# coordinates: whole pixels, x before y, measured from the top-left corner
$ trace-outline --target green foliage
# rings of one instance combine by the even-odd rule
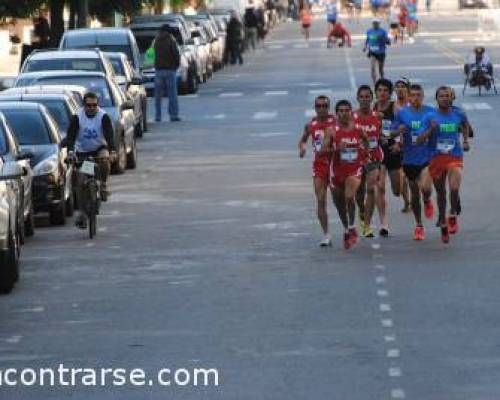
[[[9,17],[23,18],[31,16],[35,10],[39,9],[44,2],[44,0],[0,0],[0,18]]]

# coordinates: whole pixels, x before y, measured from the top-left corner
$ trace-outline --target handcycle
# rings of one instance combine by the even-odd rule
[[[472,88],[477,87],[479,96],[481,96],[484,88],[487,91],[493,89],[495,95],[498,94],[497,89],[495,84],[495,80],[492,72],[486,71],[479,65],[472,65],[467,68],[467,65],[464,69],[465,75],[465,80],[462,94],[465,95],[466,90],[468,85]]]

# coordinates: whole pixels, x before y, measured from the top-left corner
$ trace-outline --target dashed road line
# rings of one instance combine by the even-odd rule
[[[224,92],[219,94],[219,97],[227,98],[228,97],[239,97],[243,96],[243,93],[241,92]]]
[[[380,297],[388,297],[389,295],[388,291],[383,289],[381,290],[377,290],[377,295]]]
[[[400,377],[402,376],[402,372],[400,368],[398,367],[391,367],[390,369],[389,367],[388,373],[389,377]]]
[[[311,89],[307,92],[311,95],[333,95],[333,90],[329,88],[324,88],[322,89]]]
[[[305,110],[304,114],[306,118],[311,118],[315,116],[316,115],[315,110],[310,109],[306,109],[308,110]]]
[[[392,311],[392,309],[390,305],[390,304],[383,303],[379,305],[379,308],[381,312],[388,312]]]
[[[384,328],[390,328],[394,327],[394,324],[392,319],[383,319],[382,318],[381,323]]]
[[[287,136],[291,134],[288,132],[270,132],[268,133],[257,133],[249,135],[252,137],[267,138]]]
[[[278,113],[277,111],[268,112],[262,111],[258,112],[255,112],[252,118],[252,119],[257,120],[269,120],[274,119],[277,117]]]
[[[394,349],[389,349],[387,352],[387,358],[399,358],[400,356],[400,350],[396,348],[392,348]]]
[[[265,96],[285,96],[289,94],[290,93],[286,90],[279,91],[277,90],[275,91],[267,91],[265,92]]]
[[[384,338],[385,342],[389,343],[397,341],[396,340],[396,336],[394,335],[385,335]]]
[[[394,399],[405,399],[406,397],[406,395],[403,389],[398,388],[396,389],[392,389],[391,392],[391,398]]]
[[[492,108],[488,103],[480,102],[478,103],[462,103],[461,106],[466,110],[491,110]]]
[[[380,284],[385,284],[387,281],[386,277],[382,275],[380,275],[376,277],[375,280],[377,284],[382,285]]]

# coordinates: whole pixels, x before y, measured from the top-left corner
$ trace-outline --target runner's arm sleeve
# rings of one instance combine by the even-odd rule
[[[70,120],[70,124],[68,128],[66,139],[67,149],[69,151],[73,151],[77,137],[79,129],[79,121],[77,115],[73,115]]]
[[[109,116],[110,115],[105,114],[102,119],[102,124],[103,134],[107,143],[109,151],[115,151],[114,132],[111,120]]]

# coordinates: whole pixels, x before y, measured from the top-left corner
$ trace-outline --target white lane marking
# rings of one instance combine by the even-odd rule
[[[182,97],[183,99],[198,98],[199,96],[199,94],[190,94],[188,95],[183,95]]]
[[[449,42],[454,43],[462,43],[466,40],[462,38],[451,38],[450,37]]]
[[[461,106],[466,110],[491,110],[492,108],[488,103],[480,102],[476,103],[462,103]]]
[[[226,114],[222,114],[224,113],[220,114],[217,114],[209,116],[204,117],[207,119],[222,120],[226,119]]]
[[[391,398],[394,399],[405,399],[406,397],[404,390],[399,388],[397,388],[391,390]]]
[[[318,82],[311,82],[303,84],[303,86],[312,87],[316,87],[325,85],[324,83]]]
[[[270,45],[269,44],[268,49],[282,49],[283,47],[283,45]]]
[[[376,283],[379,284],[383,284],[387,282],[387,280],[385,276],[380,275],[375,278]]]
[[[219,97],[239,97],[243,96],[243,93],[241,92],[224,92],[219,94]]]
[[[88,244],[87,242],[86,247],[90,248],[95,247],[95,243],[91,242],[89,243]]]
[[[20,342],[22,338],[22,336],[20,335],[14,335],[10,337],[6,339],[5,338],[5,342],[9,344],[16,344]]]
[[[378,243],[374,243],[371,245],[372,249],[377,250],[381,248],[381,245]]]
[[[265,92],[265,96],[284,96],[288,95],[289,92],[286,90],[282,90],[278,91],[267,91]]]
[[[17,312],[24,313],[40,313],[45,311],[45,308],[42,306],[34,306],[36,307],[26,308],[22,309],[17,311]]]
[[[402,372],[400,368],[398,367],[391,367],[390,369],[389,367],[388,373],[389,377],[400,377],[402,376]]]
[[[106,227],[99,227],[98,230],[98,232],[107,232],[108,228]]]
[[[288,132],[270,132],[268,133],[257,133],[249,135],[252,137],[267,138],[274,137],[287,136],[291,134]]]
[[[426,39],[425,38],[424,43],[429,44],[435,44],[439,42],[439,40],[437,39]]]
[[[387,290],[377,290],[377,295],[380,297],[388,297],[389,294]]]
[[[315,116],[316,115],[315,110],[307,109],[309,110],[305,110],[304,114],[306,118],[311,118]]]
[[[399,358],[400,356],[400,350],[398,349],[389,349],[387,352],[387,357],[390,358]]]
[[[298,43],[293,45],[294,48],[299,49],[309,48],[309,44],[305,43]]]
[[[381,323],[384,328],[391,328],[395,325],[394,324],[392,319],[383,319],[382,318]]]
[[[333,95],[333,90],[329,88],[324,88],[322,89],[311,89],[308,91],[310,95]]]
[[[357,90],[357,86],[354,72],[351,59],[350,56],[350,52],[346,49],[348,48],[344,48],[344,52],[346,60],[346,62],[348,70],[349,80],[352,88],[354,92],[355,91]]]
[[[396,339],[395,335],[385,335],[384,338],[385,342],[389,343],[391,342],[395,342],[396,340]]]
[[[392,309],[390,305],[388,304],[383,303],[379,305],[379,308],[381,312],[390,312]]]
[[[378,264],[377,263],[374,267],[375,269],[383,271],[386,269],[384,265]]]
[[[263,112],[255,112],[252,118],[255,120],[267,120],[274,119],[277,117],[278,113],[277,111],[267,112],[261,111]]]

